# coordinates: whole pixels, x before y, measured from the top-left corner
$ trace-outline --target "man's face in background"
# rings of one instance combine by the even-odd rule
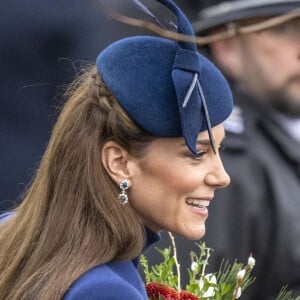
[[[238,82],[249,94],[251,94],[259,100],[265,102],[286,115],[297,118],[300,118],[300,17],[273,28],[256,32],[240,35],[227,39],[221,39],[210,44],[211,54],[216,62],[226,75]],[[238,25],[243,26],[243,24]]]
[[[298,18],[273,28],[237,37],[239,46],[237,55],[241,65],[239,78],[250,92],[262,100],[270,104],[279,111],[291,117],[300,117],[300,18]]]

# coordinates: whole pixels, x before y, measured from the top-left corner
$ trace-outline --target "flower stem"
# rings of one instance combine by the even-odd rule
[[[210,248],[207,248],[206,251],[206,257],[204,261],[202,271],[201,276],[205,276],[205,271],[207,264],[208,266],[208,262],[210,255]]]
[[[172,233],[170,232],[168,232],[170,238],[172,243],[174,254],[175,265],[177,270],[178,282],[177,288],[179,292],[180,290],[181,292],[181,279],[180,268],[180,264],[178,262],[177,255],[177,251],[175,241],[175,239]]]

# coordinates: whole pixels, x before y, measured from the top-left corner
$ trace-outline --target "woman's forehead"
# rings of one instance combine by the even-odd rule
[[[188,149],[187,145],[186,145],[184,137],[176,137],[174,138],[156,138],[152,141],[150,145],[151,145],[150,149],[159,150],[159,148],[163,148],[167,151],[173,152],[181,149],[184,148]],[[219,145],[221,143],[225,136],[225,132],[223,124],[220,124],[212,128],[213,138],[215,142],[216,145]],[[197,143],[197,145],[204,145],[211,146],[208,131],[203,131],[198,134]]]

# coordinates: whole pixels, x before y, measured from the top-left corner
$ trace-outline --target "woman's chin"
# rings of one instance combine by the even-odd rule
[[[181,235],[185,238],[191,240],[195,240],[195,241],[200,239],[205,235],[206,229],[205,224],[200,225],[202,226],[198,226],[194,228],[189,228],[191,229],[184,231],[186,232],[179,234]]]

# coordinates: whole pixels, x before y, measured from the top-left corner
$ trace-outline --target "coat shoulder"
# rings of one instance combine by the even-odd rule
[[[132,269],[131,262],[120,262],[116,263],[113,263],[97,266],[91,269],[78,278],[71,286],[63,298],[63,300],[98,300],[105,299],[109,300],[130,299],[144,300],[145,298],[141,290],[133,283],[135,274],[132,274]],[[123,275],[126,273],[127,277]]]

